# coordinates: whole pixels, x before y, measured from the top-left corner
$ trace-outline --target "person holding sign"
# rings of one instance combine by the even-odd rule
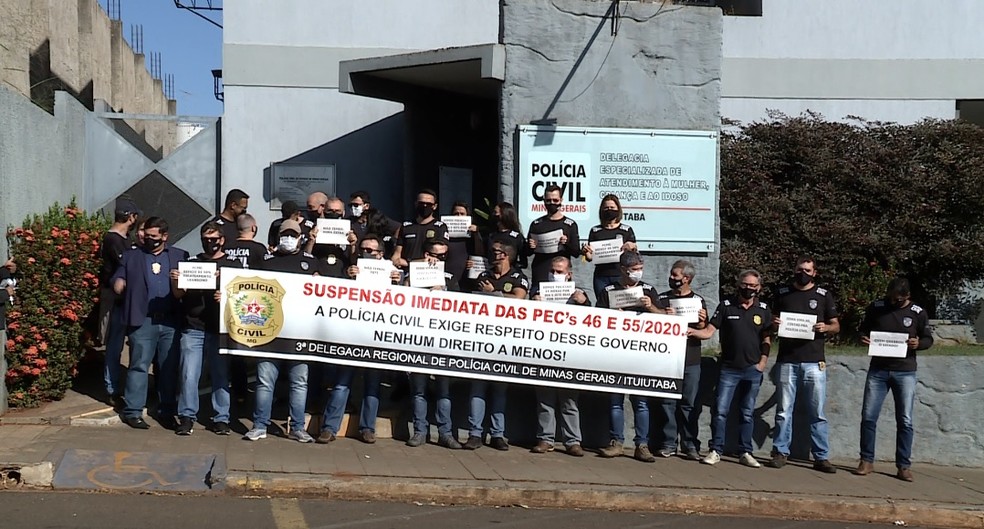
[[[242,261],[225,253],[223,248],[224,238],[221,225],[215,222],[206,222],[200,230],[203,252],[179,264],[179,268],[171,271],[171,283],[173,295],[180,300],[185,323],[181,332],[180,345],[178,411],[179,423],[175,431],[176,435],[191,436],[199,409],[199,385],[203,362],[207,360],[210,375],[212,407],[215,414],[212,419],[214,432],[219,435],[231,434],[230,416],[229,362],[227,357],[219,355],[219,343],[220,293],[217,287],[219,270],[226,267],[243,268]],[[203,264],[211,264],[204,269],[212,271],[209,285],[193,288],[181,284],[189,270]]]
[[[701,372],[701,341],[691,336],[687,341],[687,345],[681,399],[662,399],[661,407],[663,414],[663,440],[658,455],[667,458],[678,453],[678,446],[682,447],[682,454],[685,459],[696,461],[700,460],[699,426],[698,422],[702,407],[696,402]],[[657,305],[664,308],[672,306],[676,314],[688,317],[689,328],[701,329],[706,326],[707,316],[705,299],[690,288],[695,275],[695,266],[690,262],[682,259],[672,263],[668,283],[670,290],[659,295]]]
[[[383,243],[381,238],[377,235],[373,233],[366,233],[359,242],[358,259],[361,260],[365,259],[384,262],[389,266],[391,271],[389,278],[391,284],[399,284],[402,275],[400,271],[393,267],[384,257]],[[345,274],[351,279],[357,279],[361,271],[357,264],[353,264],[348,267]]]
[[[554,450],[556,426],[556,407],[560,403],[561,421],[561,431],[566,454],[577,457],[583,457],[584,451],[581,444],[582,440],[578,404],[578,391],[569,389],[543,386],[536,386],[535,390],[538,404],[538,416],[537,443],[530,451],[534,453],[546,453]],[[552,260],[551,283],[565,282],[573,283],[570,261],[563,257],[556,257]],[[584,291],[575,287],[566,304],[592,306]],[[542,300],[541,295],[534,295],[533,300]],[[541,288],[548,283],[541,283]]]
[[[185,250],[167,245],[169,226],[165,219],[151,216],[143,224],[143,234],[140,247],[131,249],[123,253],[120,265],[112,277],[114,291],[123,297],[123,321],[129,330],[130,361],[126,376],[123,417],[124,424],[136,429],[147,429],[151,426],[142,418],[147,397],[150,364],[155,361],[155,376],[158,399],[157,419],[166,429],[174,428],[177,409],[176,388],[179,353],[179,342],[177,338],[180,316],[178,302],[171,291],[170,271],[177,268],[179,262],[187,260],[188,254]]]
[[[432,376],[424,373],[409,373],[412,398],[412,415],[414,432],[405,445],[415,448],[426,443],[428,438],[429,426],[427,419],[428,402],[426,397],[428,382]],[[451,449],[458,449],[462,448],[452,428],[450,389],[450,378],[446,376],[433,376],[436,386],[436,397],[435,416],[438,432],[438,445]],[[412,262],[432,265],[440,263],[442,266],[447,258],[448,246],[445,238],[428,239],[422,246],[423,257]],[[457,290],[457,285],[450,273],[444,272],[445,285],[440,286],[422,287],[434,290]],[[412,286],[413,278],[408,276],[405,282]]]
[[[756,400],[768,359],[771,343],[772,314],[766,303],[756,301],[762,289],[761,274],[754,270],[745,270],[738,275],[737,295],[722,300],[704,329],[688,329],[688,336],[703,339],[709,339],[717,329],[721,329],[721,347],[720,370],[711,425],[712,435],[710,450],[701,462],[710,465],[719,463],[724,449],[727,417],[736,393],[739,399],[739,463],[755,469],[761,466],[753,454],[752,436],[754,427],[753,416]]]
[[[507,384],[500,382],[491,382],[473,378],[470,389],[470,407],[468,418],[470,430],[468,439],[464,445],[465,449],[473,450],[482,446],[484,431],[483,425],[486,414],[486,396],[490,392],[490,446],[495,449],[504,451],[509,449],[509,445],[504,435]],[[482,273],[477,280],[482,292],[489,293],[498,293],[505,297],[512,297],[518,299],[525,299],[529,290],[529,282],[525,275],[513,265],[517,255],[513,246],[499,242],[494,242],[490,251],[491,268]]]
[[[618,259],[623,251],[637,251],[636,238],[634,232],[631,227],[622,223],[622,209],[618,197],[610,193],[603,198],[599,211],[600,224],[592,227],[589,233],[588,243],[583,246],[581,251],[588,262],[595,262],[593,278],[593,284],[595,295],[600,297],[600,293],[605,287],[618,283],[620,276]]]
[[[411,221],[405,221],[396,234],[397,244],[392,256],[392,260],[395,266],[403,270],[408,270],[410,261],[422,259],[424,251],[424,242],[433,239],[449,240],[447,227],[433,215],[437,210],[437,193],[429,189],[423,189],[417,195],[415,207],[415,219]]]
[[[777,382],[779,397],[776,409],[772,454],[767,466],[781,469],[785,464],[790,450],[793,416],[799,385],[806,395],[811,437],[811,452],[814,460],[813,468],[826,473],[836,473],[836,467],[829,462],[828,426],[824,411],[826,388],[826,369],[824,349],[825,336],[839,333],[840,327],[834,298],[831,292],[815,283],[817,273],[816,260],[808,255],[797,258],[792,284],[779,288],[774,305],[773,328],[778,330],[779,348],[776,361],[778,373]]]
[[[559,256],[570,258],[578,257],[580,253],[580,243],[577,224],[573,219],[567,218],[561,210],[562,200],[562,190],[555,183],[546,187],[544,194],[543,202],[547,214],[533,221],[528,234],[525,254],[534,256],[532,264],[532,281],[534,288],[538,282],[548,280],[552,259]]]
[[[318,242],[319,219],[328,219],[328,221],[347,223],[347,221],[341,221],[344,213],[344,205],[338,197],[325,197],[322,205],[317,210],[310,210],[313,217],[318,212],[318,216],[309,219],[302,228],[313,222],[309,228],[305,251],[311,254],[321,262],[322,275],[330,277],[342,278],[346,277],[345,272],[349,265],[351,260],[352,249],[356,241],[356,234],[349,228],[345,236],[345,244],[323,244]],[[309,200],[309,204],[314,200],[320,200],[324,193],[316,193]],[[341,227],[342,232],[347,228]]]
[[[644,265],[641,255],[634,251],[626,251],[619,257],[620,278],[617,284],[607,286],[598,297],[597,307],[665,314],[673,314],[673,308],[659,308],[657,290],[651,285],[642,281]],[[649,431],[650,419],[648,398],[637,395],[628,395],[635,417],[635,449],[633,457],[639,461],[652,463],[656,460],[649,447]],[[610,409],[610,443],[599,452],[602,457],[612,458],[624,455],[624,394],[611,394]]]
[[[917,380],[916,372],[917,368],[916,351],[930,348],[934,343],[926,311],[910,301],[911,293],[908,279],[898,277],[889,282],[885,299],[874,302],[867,309],[860,327],[863,343],[869,345],[870,364],[866,379],[862,408],[862,418],[860,432],[860,462],[853,474],[863,476],[873,472],[877,422],[886,395],[891,390],[895,403],[897,429],[896,436],[896,454],[897,478],[904,481],[913,481],[910,459],[914,434],[912,418]]]
[[[447,263],[447,269],[459,284],[465,279],[468,256],[479,255],[482,245],[481,237],[477,227],[473,221],[468,205],[463,202],[455,202],[452,207],[450,220],[459,219],[464,219],[464,233],[453,233],[449,225],[449,251]]]

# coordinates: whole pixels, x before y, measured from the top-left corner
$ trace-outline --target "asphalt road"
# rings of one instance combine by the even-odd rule
[[[624,529],[667,528],[734,529],[823,529],[863,527],[871,529],[895,527],[891,525],[854,524],[822,522],[623,512],[530,509],[519,506],[505,508],[406,504],[379,502],[346,502],[314,499],[246,498],[218,496],[173,496],[7,491],[0,493],[0,525],[3,529],[82,528],[105,529],[212,529],[219,527],[242,529],[262,528],[285,529],[331,529],[342,528],[371,529],[421,527],[429,529],[550,529],[594,529],[606,527]]]

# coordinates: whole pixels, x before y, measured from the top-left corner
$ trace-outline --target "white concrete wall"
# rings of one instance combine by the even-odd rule
[[[984,39],[980,38],[979,20],[984,19],[984,3],[977,0],[864,0],[763,0],[763,17],[725,17],[723,46],[724,62],[722,77],[722,116],[743,121],[763,118],[767,108],[795,114],[808,108],[835,120],[853,114],[869,119],[909,123],[928,117],[955,118],[957,99],[984,99]]]
[[[263,172],[272,162],[285,160],[340,138],[402,111],[399,104],[337,93],[338,61],[419,50],[498,42],[499,20],[498,0],[435,0],[354,2],[338,0],[294,0],[274,5],[268,0],[238,0],[224,5],[224,66],[225,105],[223,127],[223,193],[238,186],[251,195],[251,212],[257,217],[261,235],[279,212],[270,210],[263,197]],[[391,131],[379,136],[375,149],[380,162],[362,167],[363,175],[344,174],[337,166],[338,192],[345,195],[356,189],[345,182],[357,178],[374,195],[395,192],[394,204],[400,204],[402,188],[402,138],[394,138]],[[391,181],[395,184],[381,189],[383,181]]]

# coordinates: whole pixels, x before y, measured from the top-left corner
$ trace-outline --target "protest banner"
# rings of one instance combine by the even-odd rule
[[[813,328],[817,321],[817,314],[806,314],[790,312],[780,312],[780,325],[777,333],[780,338],[789,338],[809,340],[813,340],[816,336]]]
[[[378,285],[388,285],[392,283],[391,274],[395,268],[390,260],[366,258],[360,258],[357,262],[358,274],[356,277],[356,281],[364,283],[370,283]]]
[[[316,244],[348,245],[347,235],[351,230],[351,221],[347,219],[336,219],[318,218],[316,226],[317,231],[315,241]]]
[[[488,261],[486,258],[478,256],[468,256],[468,262],[472,264],[467,270],[467,277],[470,279],[477,279],[481,274],[487,270],[488,266]]]
[[[702,307],[702,300],[694,297],[688,298],[671,298],[669,301],[670,307],[672,307],[676,315],[684,317],[688,323],[695,323],[699,322],[699,314]]]
[[[537,245],[534,252],[540,254],[544,253],[549,254],[558,252],[561,245],[560,239],[564,235],[563,230],[559,230],[543,233],[533,233],[529,235],[535,240]]]
[[[217,266],[215,262],[209,262],[193,261],[191,262],[182,262],[178,263],[179,278],[178,279],[178,288],[184,290],[199,289],[212,290],[216,290],[217,279],[216,274]]]
[[[442,216],[440,220],[447,228],[449,238],[466,238],[470,236],[468,229],[472,223],[471,216]]]
[[[445,264],[442,260],[434,263],[429,263],[425,261],[414,261],[409,264],[409,279],[411,287],[426,288],[438,286],[442,287],[446,286]]]
[[[620,311],[397,286],[374,286],[343,279],[251,270],[236,270],[221,275],[222,313],[220,324],[220,351],[224,354],[324,362],[364,367],[575,389],[680,398],[686,347],[686,324],[681,317]]]
[[[576,283],[568,281],[563,282],[543,282],[539,283],[539,293],[543,301],[557,303],[566,303],[574,292]]]
[[[907,357],[908,349],[907,341],[909,337],[907,334],[890,332],[872,331],[869,336],[870,341],[868,351],[869,356],[903,358]]]
[[[623,239],[617,236],[615,239],[594,241],[590,243],[593,254],[592,262],[597,265],[598,264],[618,263],[622,253]]]

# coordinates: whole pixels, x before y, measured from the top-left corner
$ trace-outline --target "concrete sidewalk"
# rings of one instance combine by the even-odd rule
[[[484,447],[476,451],[452,451],[432,445],[412,449],[397,440],[383,439],[371,446],[352,439],[341,439],[329,445],[301,444],[273,434],[258,443],[241,440],[240,436],[218,437],[198,425],[192,437],[180,437],[154,424],[150,431],[137,431],[121,425],[97,427],[26,425],[0,425],[0,469],[5,469],[8,487],[16,480],[29,485],[62,489],[193,491],[205,489],[229,494],[300,495],[352,500],[368,499],[397,501],[655,511],[889,523],[899,521],[918,526],[984,528],[984,470],[915,465],[915,483],[896,480],[892,463],[876,463],[876,473],[862,478],[849,474],[854,461],[841,461],[839,473],[827,476],[795,461],[782,470],[745,468],[729,457],[714,467],[676,458],[662,459],[650,465],[628,458],[604,459],[590,453],[582,458],[569,457],[561,449],[541,456],[516,445],[506,453]],[[202,467],[202,456],[214,456],[215,465]],[[181,455],[194,462],[183,466]],[[110,465],[115,456],[116,473]]]

